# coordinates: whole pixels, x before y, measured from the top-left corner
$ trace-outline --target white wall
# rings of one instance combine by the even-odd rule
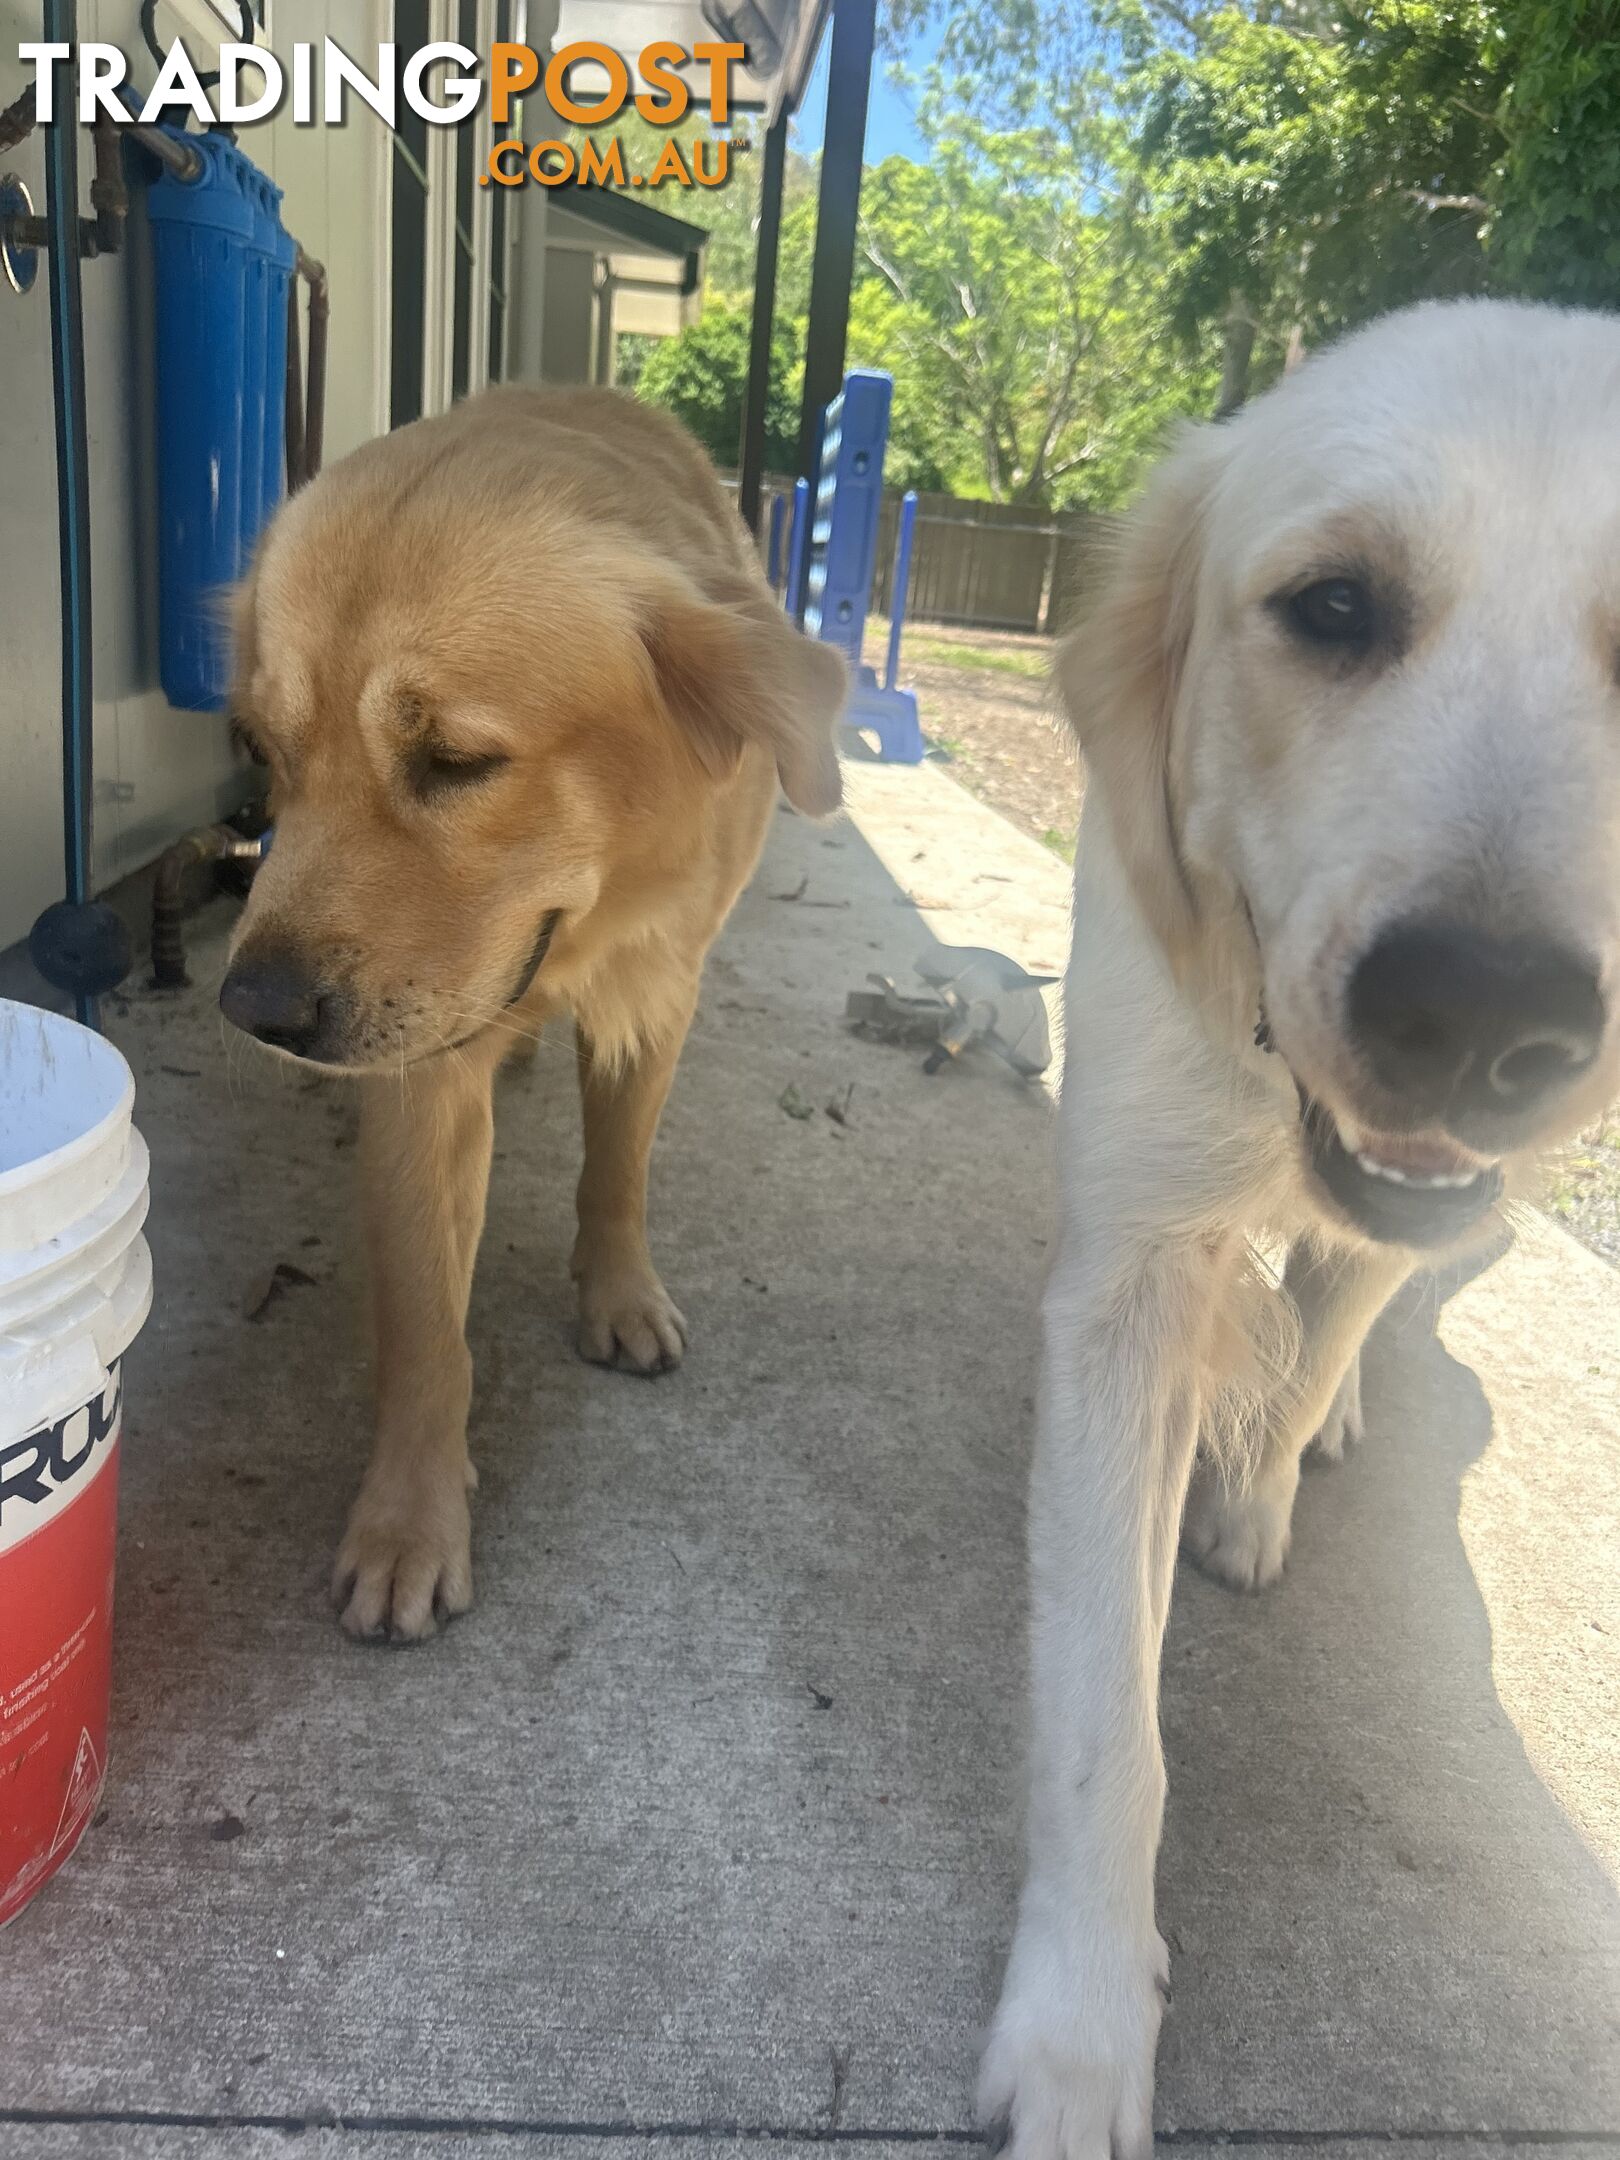
[[[387,392],[389,333],[390,136],[379,119],[359,100],[351,97],[344,127],[294,126],[287,115],[240,131],[240,147],[283,188],[282,223],[327,270],[332,294],[327,385],[325,458],[330,462],[388,427]],[[371,62],[376,46],[391,35],[392,0],[273,0],[270,21],[274,48],[289,58],[294,43],[332,36],[363,66]]]
[[[124,253],[82,265],[91,477],[96,883],[103,887],[153,859],[177,834],[234,808],[246,785],[222,717],[171,710],[158,687],[151,268],[138,154],[129,154],[133,198]],[[21,937],[62,888],[60,607],[48,292],[43,268],[30,296],[18,298],[0,280],[0,950]],[[285,189],[284,225],[329,272],[331,296],[325,447],[329,463],[389,425],[392,138],[361,100],[353,97],[344,127],[294,126],[289,115],[241,130],[241,147]],[[596,310],[588,285],[591,257],[577,258],[582,289],[570,294],[567,264],[547,305],[547,189],[529,185],[507,191],[507,377],[588,380]],[[431,129],[424,377],[426,411],[443,410],[452,394],[454,264],[453,130]],[[368,71],[377,45],[392,36],[393,0],[270,0],[270,36],[285,60],[296,42],[333,37]],[[80,36],[121,46],[141,87],[155,72],[139,33],[139,0],[80,0]],[[0,0],[0,107],[25,88],[17,43],[42,37],[40,0]],[[474,189],[473,387],[487,375],[486,283],[493,189]],[[162,38],[183,34],[195,59],[208,64],[209,0],[162,0],[155,19]],[[560,0],[518,0],[513,35],[545,51],[556,38]],[[33,135],[0,159],[45,207],[43,144]],[[527,95],[519,133],[532,143],[558,131],[538,87]],[[432,0],[431,36],[454,36],[454,0]],[[496,0],[479,0],[479,50],[494,42]],[[81,209],[88,214],[91,142],[80,131]],[[487,110],[475,122],[475,153],[482,162],[493,136]]]
[[[509,378],[538,384],[545,377],[544,345],[547,334],[547,245],[549,189],[530,184],[510,190],[508,217],[511,244],[509,288],[513,299],[508,331]],[[524,26],[517,35],[537,50],[549,51],[557,39],[561,0],[525,0]],[[537,83],[522,100],[520,138],[530,144],[557,134],[558,124],[545,99],[543,87]]]
[[[138,190],[124,255],[83,264],[92,496],[97,880],[102,886],[151,859],[177,834],[234,806],[243,788],[222,717],[172,711],[158,689],[149,257]],[[36,914],[62,892],[59,600],[49,310],[44,268],[31,295],[19,299],[0,281],[0,949],[25,935]],[[357,99],[344,128],[294,127],[289,117],[241,130],[241,147],[285,188],[284,223],[328,271],[332,287],[325,451],[329,462],[388,425],[390,136]],[[391,31],[391,0],[273,0],[271,28],[277,50],[332,34],[364,65]],[[449,403],[451,356],[447,278],[454,238],[448,180],[431,208],[428,410]],[[138,28],[139,0],[81,0],[80,35],[114,42],[130,55],[136,82],[152,80]],[[41,37],[39,0],[0,0],[0,106],[24,87],[16,43]],[[44,211],[42,146],[33,135],[0,162],[20,174]],[[160,6],[159,35],[173,36],[199,17],[199,0],[189,0],[185,19]],[[473,381],[483,380],[486,341],[481,304],[475,311]],[[488,189],[475,190],[480,251],[488,247]],[[81,135],[81,206],[89,210],[89,140]],[[450,0],[436,0],[435,36],[449,35]],[[528,188],[508,196],[510,222],[520,225]],[[493,36],[493,0],[482,0],[484,44]],[[437,129],[435,152],[447,166],[450,130]]]

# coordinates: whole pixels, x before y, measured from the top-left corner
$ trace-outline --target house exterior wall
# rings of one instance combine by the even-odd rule
[[[597,301],[593,283],[597,258],[586,252],[551,249],[544,259],[545,304],[538,378],[546,384],[589,384],[595,379]]]
[[[125,252],[82,265],[91,482],[96,878],[102,886],[149,861],[178,833],[223,814],[240,800],[245,782],[222,716],[171,710],[158,687],[155,499],[150,258],[141,187],[134,186]],[[62,892],[58,545],[48,291],[44,274],[25,298],[0,283],[0,704],[0,949],[26,935],[35,916]],[[293,126],[289,115],[241,130],[241,147],[284,188],[283,222],[331,277],[325,456],[329,462],[388,426],[392,137],[358,99],[343,127]],[[454,210],[447,163],[453,130],[434,129],[426,286],[426,409],[439,410],[450,402]],[[277,51],[331,34],[363,65],[391,32],[392,0],[276,0],[272,24]],[[138,29],[139,0],[81,0],[80,36],[119,44],[139,84],[153,79]],[[25,87],[17,42],[41,37],[39,0],[0,0],[0,106]],[[181,29],[200,64],[206,55],[203,0],[178,0],[158,13],[166,35]],[[23,179],[44,211],[43,147],[36,133],[0,161]],[[474,304],[473,384],[484,381],[488,350],[483,305]],[[490,241],[487,189],[476,189],[475,238],[483,270]],[[507,225],[517,247],[531,188],[510,193]],[[433,0],[432,36],[452,37],[452,0]],[[480,0],[480,45],[493,42],[495,0]],[[533,0],[531,33],[546,30],[556,0]],[[89,142],[81,136],[81,206],[88,211]]]

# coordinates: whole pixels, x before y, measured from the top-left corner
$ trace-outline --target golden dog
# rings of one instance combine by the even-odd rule
[[[367,445],[326,473],[279,513],[237,601],[234,713],[270,770],[276,842],[255,882],[220,998],[227,1018],[277,1051],[359,1077],[363,1206],[374,1288],[377,1441],[336,1562],[334,1592],[349,1631],[418,1639],[471,1602],[466,1316],[492,1153],[492,1078],[504,1054],[566,1009],[577,1022],[585,1138],[574,1260],[582,1354],[652,1374],[680,1362],[687,1328],[652,1266],[644,1223],[648,1154],[696,1001],[704,957],[758,858],[779,782],[798,809],[821,816],[841,800],[834,737],[845,669],[778,610],[708,460],[674,421],[613,392],[500,390]]]

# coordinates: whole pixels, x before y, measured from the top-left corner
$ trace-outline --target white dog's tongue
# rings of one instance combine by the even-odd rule
[[[1440,1134],[1387,1134],[1364,1131],[1344,1119],[1337,1119],[1340,1142],[1364,1172],[1395,1183],[1442,1188],[1461,1188],[1470,1185],[1489,1165],[1485,1160],[1462,1149]]]

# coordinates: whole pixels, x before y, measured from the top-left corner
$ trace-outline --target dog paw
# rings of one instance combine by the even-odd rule
[[[1154,2062],[1162,2013],[1168,1997],[1168,1956],[1156,1933],[1140,1954],[1088,1961],[1076,1985],[1065,1984],[1064,1959],[1025,1953],[1017,1942],[980,2075],[978,2112],[991,2147],[1011,2160],[1151,2160]]]
[[[1290,1545],[1292,1512],[1298,1479],[1296,1466],[1290,1472],[1239,1486],[1229,1484],[1216,1469],[1199,1468],[1190,1487],[1182,1527],[1182,1549],[1204,1573],[1238,1591],[1255,1592],[1272,1585],[1282,1573]]]
[[[593,1270],[580,1275],[578,1343],[580,1354],[589,1361],[650,1376],[674,1370],[681,1363],[687,1340],[687,1323],[650,1268]]]
[[[1358,1355],[1349,1366],[1320,1429],[1314,1437],[1313,1446],[1317,1455],[1325,1461],[1336,1463],[1343,1460],[1348,1445],[1359,1443],[1364,1437],[1360,1377],[1360,1359]]]
[[[406,1507],[378,1502],[363,1490],[353,1510],[333,1568],[332,1594],[344,1630],[357,1638],[410,1642],[433,1636],[441,1622],[466,1611],[472,1602],[470,1514],[464,1482],[435,1495],[431,1504]]]

